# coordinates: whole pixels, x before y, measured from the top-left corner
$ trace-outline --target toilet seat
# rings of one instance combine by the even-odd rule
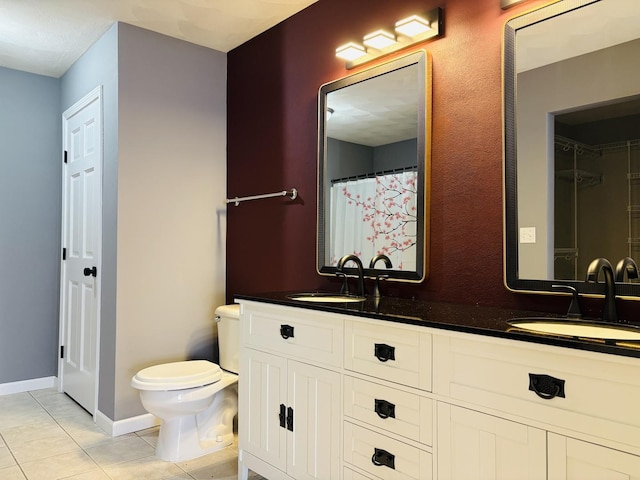
[[[189,361],[173,362],[153,366],[143,369],[134,376],[131,382],[132,386],[140,390],[161,390],[165,391],[189,389],[218,382],[222,376],[222,372],[219,365],[206,360],[193,360]]]

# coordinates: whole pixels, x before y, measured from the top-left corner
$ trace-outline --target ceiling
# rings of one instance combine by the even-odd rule
[[[327,107],[334,110],[326,125],[327,136],[352,143],[374,147],[416,138],[418,129],[419,79],[416,66],[402,68],[327,93]]]
[[[58,78],[97,40],[105,33],[114,22],[119,21],[223,52],[229,51],[317,1],[313,0],[0,0],[0,66]]]

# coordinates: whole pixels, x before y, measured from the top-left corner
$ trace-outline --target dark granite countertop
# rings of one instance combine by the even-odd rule
[[[364,302],[350,303],[330,303],[297,301],[289,298],[294,292],[275,292],[252,295],[236,295],[236,300],[246,300],[356,316],[435,328],[510,339],[604,353],[634,357],[640,357],[640,342],[635,342],[577,338],[557,335],[533,333],[513,327],[506,322],[514,318],[533,317],[553,317],[553,314],[527,311],[522,311],[491,307],[449,303],[439,303],[420,300],[389,297],[382,297],[378,301],[368,296]]]

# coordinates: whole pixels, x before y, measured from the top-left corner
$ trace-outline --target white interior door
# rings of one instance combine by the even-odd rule
[[[61,356],[59,370],[60,389],[69,395],[91,414],[95,415],[97,408],[101,255],[101,202],[102,134],[102,108],[101,87],[98,87],[63,113],[63,146],[65,153],[65,162],[63,166],[63,203],[62,236],[63,257],[61,272],[61,305],[60,336]]]

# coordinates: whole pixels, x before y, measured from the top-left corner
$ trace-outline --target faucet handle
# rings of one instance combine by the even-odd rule
[[[579,298],[578,293],[576,288],[568,285],[559,285],[552,285],[552,288],[566,291],[572,293],[572,300],[568,310],[567,317],[574,318],[582,318],[581,310],[579,304]]]
[[[348,279],[346,273],[342,271],[338,270],[335,274],[338,278],[342,277],[343,279],[343,284],[340,291],[341,294],[347,295],[350,293],[349,290]]]
[[[377,274],[375,278],[374,288],[373,295],[374,298],[380,298],[381,296],[379,287],[379,283],[381,279],[385,279],[389,278],[389,275],[385,274]]]

